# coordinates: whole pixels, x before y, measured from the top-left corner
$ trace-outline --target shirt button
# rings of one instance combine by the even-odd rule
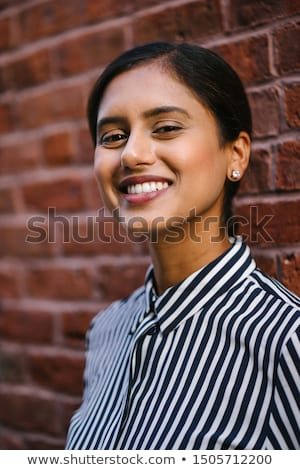
[[[147,332],[148,335],[154,335],[158,333],[159,331],[159,325],[155,324],[157,325],[153,325]]]

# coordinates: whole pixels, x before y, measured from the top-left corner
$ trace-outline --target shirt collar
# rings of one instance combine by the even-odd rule
[[[235,284],[247,277],[256,267],[255,263],[250,253],[249,247],[242,241],[241,237],[237,237],[230,248],[224,253],[213,261],[192,274],[181,282],[169,288],[160,296],[155,295],[155,286],[153,266],[150,267],[146,275],[145,284],[145,290],[146,312],[154,312],[162,333],[167,333],[175,328],[184,320],[198,312],[203,306],[213,302],[221,295],[226,292]]]

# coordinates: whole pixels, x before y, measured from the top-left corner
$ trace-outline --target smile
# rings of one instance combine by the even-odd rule
[[[158,181],[158,182],[153,181],[149,181],[149,182],[140,183],[136,184],[131,184],[127,186],[127,194],[136,194],[149,193],[159,191],[165,189],[167,189],[169,185],[168,184],[167,182]]]

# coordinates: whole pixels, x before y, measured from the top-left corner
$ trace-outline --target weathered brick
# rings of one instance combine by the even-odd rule
[[[19,15],[19,21],[20,25],[22,42],[31,42],[40,38],[44,38],[83,24],[87,21],[87,16],[85,3],[80,0],[65,0],[62,2],[59,0],[49,0],[40,4],[34,4],[25,9],[22,10]]]
[[[69,225],[65,224],[63,231],[62,239],[63,251],[67,256],[78,255],[92,256],[96,255],[105,254],[121,255],[122,254],[133,254],[137,252],[137,243],[133,243],[126,235],[120,224],[114,221],[111,216],[103,217],[102,213],[97,213],[94,215],[89,215],[85,218],[79,220],[74,218]]]
[[[24,443],[25,449],[44,450],[64,450],[66,442],[65,435],[66,437],[66,431],[62,433],[62,437],[49,437],[44,435],[30,434],[24,436]]]
[[[19,173],[25,170],[30,170],[38,166],[41,161],[42,154],[42,150],[39,139],[37,138],[31,140],[25,139],[21,142],[17,142],[1,147],[0,148],[0,169],[1,173]]]
[[[300,199],[296,197],[292,200],[275,200],[269,203],[261,203],[245,204],[243,199],[236,201],[236,212],[241,223],[239,233],[244,236],[247,242],[252,245],[259,244],[263,246],[272,248],[276,245],[298,243],[300,238],[299,214],[300,208]],[[282,227],[287,227],[287,230],[283,230]]]
[[[49,51],[47,49],[43,49],[22,57],[8,65],[7,68],[6,78],[7,82],[7,88],[22,89],[38,85],[47,82],[52,78],[51,63],[51,59]]]
[[[299,52],[300,34],[300,24],[289,23],[282,28],[278,29],[275,33],[274,37],[275,45],[275,64],[277,68],[278,73],[282,75],[282,74],[293,73],[300,70],[300,56]]]
[[[231,0],[229,3],[228,16],[229,14],[229,23],[230,29],[240,27],[247,27],[272,22],[274,19],[282,17],[288,13],[292,13],[292,3],[291,1],[283,2],[280,0],[262,0],[258,1],[248,0]],[[291,5],[287,5],[289,2]],[[296,14],[296,7],[295,12]]]
[[[0,38],[0,51],[5,50],[9,48],[10,46],[11,27],[11,23],[12,19],[9,17],[5,17],[0,19],[0,29],[1,33]]]
[[[268,39],[266,35],[258,35],[235,42],[216,47],[214,47],[214,51],[223,57],[236,71],[245,85],[263,81],[271,77],[269,62]]]
[[[274,255],[266,253],[262,253],[261,249],[258,253],[254,251],[253,253],[252,253],[258,268],[273,278],[278,279],[277,259]]]
[[[285,93],[285,111],[286,119],[287,123],[290,128],[299,128],[300,126],[300,84],[298,83],[286,88]]]
[[[29,129],[59,122],[79,120],[80,119],[85,118],[85,104],[82,93],[82,85],[70,85],[58,89],[54,89],[46,92],[34,93],[20,98],[17,104],[17,109],[18,117],[21,127]],[[34,112],[28,112],[29,109],[34,109]]]
[[[300,296],[300,254],[292,253],[291,254],[285,255],[281,258],[282,276],[282,280],[285,285],[293,292]]]
[[[43,268],[33,268],[28,271],[26,278],[27,289],[30,295],[31,296],[41,298],[66,299],[89,299],[92,292],[92,277],[90,271],[84,268],[80,268],[72,269],[56,267],[45,267]]]
[[[240,186],[238,194],[254,194],[267,192],[272,189],[272,157],[268,149],[259,149],[252,151],[249,166],[243,179]]]
[[[0,449],[3,450],[22,450],[26,449],[25,444],[22,438],[16,433],[3,428],[1,429],[0,427]]]
[[[0,264],[0,299],[9,298],[18,298],[20,295],[20,287],[19,270],[7,263],[8,264]]]
[[[99,22],[111,18],[115,17],[119,17],[123,15],[129,14],[140,7],[144,7],[146,3],[145,1],[141,2],[133,0],[124,0],[121,2],[118,0],[103,0],[100,2],[96,2],[93,0],[86,0],[87,7],[87,18],[90,23]],[[152,0],[152,4],[159,3],[159,0]]]
[[[83,390],[83,372],[85,361],[84,353],[81,355],[72,356],[61,353],[56,353],[51,355],[40,352],[30,354],[28,361],[29,372],[32,378],[33,382],[43,387],[63,393],[67,393],[73,395],[80,395]]]
[[[51,344],[53,337],[53,315],[48,312],[31,309],[32,310],[27,310],[3,308],[0,318],[0,336],[5,338],[15,340],[21,343],[44,344]]]
[[[76,153],[75,144],[73,137],[71,133],[67,131],[63,131],[56,133],[47,135],[43,140],[43,147],[46,161],[48,165],[52,166],[56,166],[65,165],[72,162],[73,158]]]
[[[9,188],[2,188],[4,189],[0,189],[0,213],[7,213],[14,212],[15,207],[14,196],[14,190]]]
[[[274,88],[270,88],[261,92],[254,92],[249,94],[249,101],[253,116],[254,116],[253,123],[253,135],[258,138],[278,135],[280,126],[280,112],[279,95],[278,90]]]
[[[54,33],[58,30],[55,6],[55,3],[51,0],[49,1],[29,7],[20,11],[18,17],[18,21],[20,25],[21,36],[21,40],[23,43],[30,42],[42,37],[45,37]]]
[[[134,39],[135,43],[143,43],[158,40],[174,41],[175,40],[189,40],[199,38],[203,38],[222,31],[222,25],[220,9],[218,2],[210,2],[207,0],[199,0],[201,1],[187,3],[179,6],[171,6],[159,12],[136,17],[133,26]]]
[[[74,348],[78,350],[80,349],[83,351],[85,348],[85,344],[86,334],[90,325],[92,319],[98,312],[98,310],[92,309],[90,311],[84,310],[85,311],[70,312],[66,312],[62,313],[62,324],[63,344],[68,347]]]
[[[50,208],[56,208],[57,210],[78,211],[85,207],[84,192],[84,182],[80,176],[73,176],[62,178],[53,181],[49,180],[41,181],[41,180],[28,184],[23,187],[23,195],[25,203],[27,207],[42,210],[47,210]]]
[[[18,430],[25,430],[28,432],[33,432],[48,433],[51,435],[59,435],[61,431],[59,424],[58,408],[55,400],[42,398],[34,395],[34,390],[29,393],[22,393],[12,392],[8,393],[0,391],[0,402],[6,405],[0,407],[0,420],[2,424]]]
[[[276,181],[277,185],[277,188],[284,190],[295,190],[300,189],[300,141],[289,141],[279,145],[277,152],[277,177]]]
[[[90,133],[89,132],[86,126],[77,130],[77,143],[78,141],[77,150],[76,160],[79,164],[81,163],[91,165],[93,165],[94,159],[94,148]]]
[[[0,104],[0,134],[8,133],[9,132],[13,130],[15,126],[14,120],[13,113],[12,103],[7,102],[3,102],[1,103]]]
[[[17,384],[26,381],[27,375],[27,369],[24,354],[22,351],[13,351],[12,348],[8,349],[0,346],[0,383],[13,383]]]
[[[20,257],[24,258],[31,257],[40,257],[51,256],[55,253],[56,245],[53,243],[48,243],[49,237],[48,227],[45,222],[41,222],[40,216],[33,215],[27,219],[28,226],[11,224],[0,226],[0,237],[1,241],[0,246],[0,256],[5,257]]]
[[[99,68],[104,65],[118,55],[124,50],[124,34],[122,29],[119,27],[111,30],[89,33],[81,37],[81,36],[63,43],[56,48],[55,52],[56,56],[57,68],[59,75],[64,76],[68,76],[77,74],[95,67]]]
[[[103,300],[110,301],[126,297],[135,289],[143,284],[146,271],[148,267],[148,264],[133,264],[135,263],[125,264],[120,265],[104,264],[99,267],[98,286],[102,295]]]

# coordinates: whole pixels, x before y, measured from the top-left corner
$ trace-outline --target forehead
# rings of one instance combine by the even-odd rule
[[[125,107],[128,111],[133,110],[141,106],[145,108],[150,107],[158,107],[164,105],[170,105],[190,107],[191,106],[202,106],[200,102],[195,96],[190,89],[159,63],[150,63],[152,64],[140,65],[115,77],[108,85],[104,92],[99,106],[98,115],[101,116]]]

